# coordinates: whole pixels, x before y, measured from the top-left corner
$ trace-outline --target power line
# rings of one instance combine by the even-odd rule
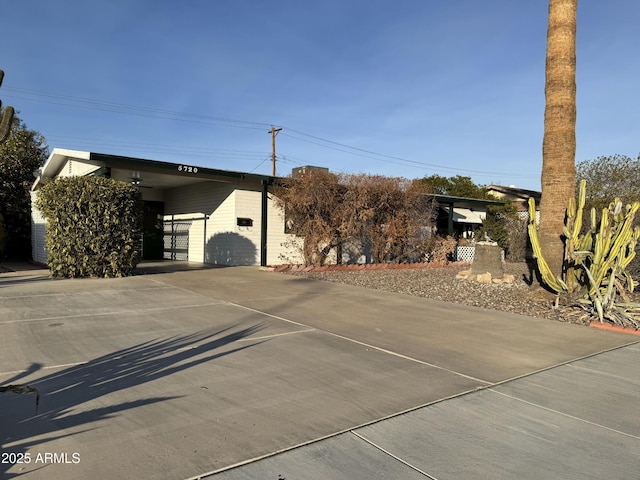
[[[183,112],[98,100],[58,93],[48,92],[5,86],[3,90],[60,101],[45,100],[13,95],[11,98],[15,98],[70,107],[155,118],[219,125],[228,127],[260,130],[266,126],[272,126],[267,123]],[[345,144],[286,127],[286,131],[282,135],[310,144],[356,156],[373,159],[377,161],[416,168],[428,167],[437,170],[485,176],[503,176],[507,175],[514,178],[531,178],[539,174],[517,174],[506,172],[494,172],[451,167],[399,157]],[[272,150],[272,161],[273,163],[275,154]],[[299,136],[292,135],[287,132],[295,133]],[[272,137],[276,136],[270,129]]]
[[[511,174],[504,172],[493,172],[468,169],[459,169],[451,167],[408,159],[404,158],[380,153],[348,145],[295,130],[287,127],[287,133],[289,131],[320,141],[325,142],[330,145],[324,145],[320,143],[283,133],[283,135],[305,142],[321,146],[343,152],[367,158],[371,158],[382,161],[389,161],[389,163],[393,163],[405,166],[414,166],[435,168],[442,170],[457,172],[473,173],[473,174],[489,176],[494,175],[508,175],[514,177],[529,177],[532,175],[515,174]],[[345,148],[355,151],[356,153],[345,150]],[[332,147],[335,145],[342,148]]]
[[[260,130],[270,124],[258,122],[184,112],[105,101],[48,92],[40,92],[33,90],[23,89],[12,87],[5,87],[6,90],[34,96],[48,98],[61,101],[44,100],[15,95],[9,97],[75,108],[103,111],[156,118],[186,121],[197,123],[217,124],[224,126]]]

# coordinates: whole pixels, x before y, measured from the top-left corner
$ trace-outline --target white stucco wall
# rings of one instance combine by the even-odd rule
[[[142,190],[144,200],[164,201],[164,221],[174,220],[174,231],[180,231],[180,235],[165,235],[165,257],[221,265],[258,265],[260,261],[261,209],[262,194],[260,185],[242,182],[234,183],[203,181],[199,183],[164,190],[155,188]],[[276,206],[271,193],[268,197],[267,255],[267,264],[272,265],[283,263],[300,263],[301,257],[293,245],[295,237],[284,232],[284,215]],[[32,207],[32,254],[35,261],[46,263],[47,255],[45,247],[46,223],[39,211]],[[66,162],[58,172],[58,176],[86,175],[95,171],[99,166],[72,158]],[[188,244],[180,245],[184,249],[166,253],[173,242],[187,240]],[[237,218],[252,219],[252,226],[238,226]],[[33,199],[37,195],[37,191],[31,193]]]
[[[165,192],[165,219],[178,216],[195,218],[207,216],[207,221],[194,220],[189,228],[189,261],[223,265],[256,265],[260,263],[261,207],[262,194],[259,186],[225,183],[203,182],[194,185],[172,189]],[[267,263],[271,265],[275,264],[299,261],[299,256],[295,248],[287,248],[285,244],[294,237],[284,233],[284,216],[274,203],[270,194],[268,203],[267,248]],[[237,218],[251,219],[252,226],[238,226]]]

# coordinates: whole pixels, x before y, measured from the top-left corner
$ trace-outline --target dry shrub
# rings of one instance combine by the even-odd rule
[[[423,230],[431,225],[433,214],[432,203],[426,195],[427,187],[423,184],[399,178],[365,175],[340,175],[320,170],[309,170],[300,176],[284,178],[274,190],[276,202],[285,212],[285,220],[291,232],[303,239],[302,254],[306,265],[323,265],[332,249],[337,249],[337,262],[341,261],[343,250],[351,249],[355,245],[368,247],[371,251],[371,258],[374,263],[390,262],[395,263],[418,259],[426,253]]]
[[[446,264],[449,260],[454,252],[457,245],[457,242],[455,238],[451,236],[435,236],[432,240],[431,249],[429,256],[429,261],[439,263]]]
[[[506,257],[508,260],[513,262],[526,260],[529,255],[531,248],[527,229],[528,221],[526,218],[521,218],[517,216],[507,218],[505,226],[508,233],[509,241],[509,246],[506,252]]]

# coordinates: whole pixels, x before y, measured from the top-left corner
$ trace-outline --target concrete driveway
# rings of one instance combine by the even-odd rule
[[[0,385],[29,383],[39,389],[42,398],[36,415],[33,395],[0,394],[1,478],[56,479],[114,478],[191,479],[213,476],[225,479],[325,479],[420,478],[451,479],[484,478],[635,478],[640,460],[640,418],[638,411],[640,346],[637,337],[526,317],[266,272],[250,267],[178,270],[161,267],[147,269],[151,274],[120,279],[50,280],[39,270],[0,274]]]

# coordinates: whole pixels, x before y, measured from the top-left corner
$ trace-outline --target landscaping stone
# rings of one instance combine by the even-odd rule
[[[477,242],[475,249],[475,254],[471,269],[474,274],[480,275],[488,272],[495,278],[502,278],[504,272],[502,258],[502,250],[497,244],[490,242]]]
[[[478,274],[475,280],[479,283],[485,283],[489,284],[492,283],[492,274],[489,272],[485,272],[487,273]]]

